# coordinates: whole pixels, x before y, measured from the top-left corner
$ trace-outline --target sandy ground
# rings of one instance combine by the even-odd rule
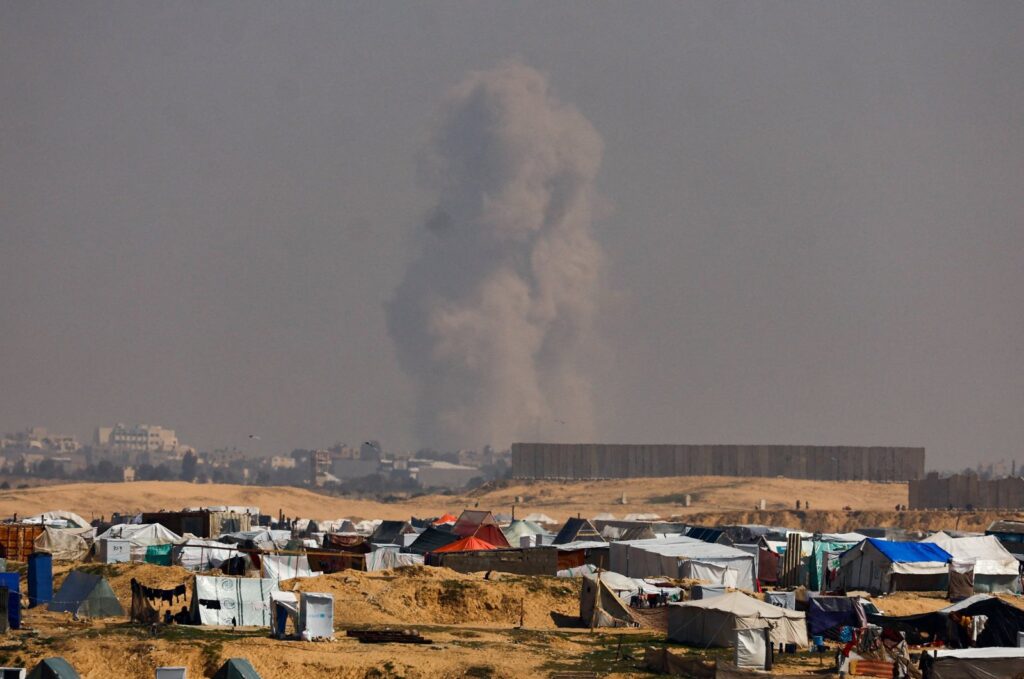
[[[323,519],[352,518],[406,518],[411,515],[432,516],[476,506],[509,513],[515,503],[519,517],[540,511],[560,521],[580,513],[587,517],[606,511],[622,517],[630,513],[653,513],[666,517],[704,512],[752,511],[763,498],[769,510],[791,510],[797,498],[817,510],[837,511],[847,506],[860,510],[891,510],[908,499],[905,484],[874,484],[863,482],[824,482],[771,478],[748,479],[729,477],[680,477],[674,478],[571,482],[511,482],[456,495],[425,495],[389,503],[320,494],[299,488],[153,482],[102,484],[69,484],[0,492],[0,515],[26,515],[54,509],[72,510],[87,518],[109,516],[113,511],[138,512],[208,504],[258,505],[264,513]],[[684,507],[684,496],[690,495],[691,507]],[[624,495],[628,504],[620,504]]]

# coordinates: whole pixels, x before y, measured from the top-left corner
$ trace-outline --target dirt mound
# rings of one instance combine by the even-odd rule
[[[579,584],[574,580],[545,577],[525,577],[507,576],[497,580],[487,580],[479,575],[468,575],[442,568],[416,567],[373,573],[350,571],[282,583],[282,589],[331,593],[335,600],[335,625],[342,626],[369,624],[468,624],[488,626],[518,626],[522,614],[525,627],[545,629],[556,627],[551,613],[564,617],[578,615]]]

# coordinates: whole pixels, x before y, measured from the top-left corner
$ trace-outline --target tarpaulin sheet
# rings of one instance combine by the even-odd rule
[[[912,542],[897,542],[874,538],[866,538],[868,542],[894,563],[905,564],[927,562],[944,564],[949,562],[952,557],[948,552],[936,544]]]
[[[807,599],[807,621],[810,635],[821,635],[840,626],[863,627],[866,622],[866,616],[858,600],[849,597],[833,596],[814,596]]]
[[[268,579],[196,576],[193,594],[193,609],[194,617],[199,624],[228,626],[233,625],[270,627],[270,595],[279,588],[276,581]]]

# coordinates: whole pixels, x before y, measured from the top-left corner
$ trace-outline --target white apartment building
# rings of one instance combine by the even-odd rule
[[[177,452],[179,448],[179,442],[174,431],[160,426],[141,424],[131,426],[119,423],[111,427],[97,427],[94,442],[96,446],[111,450],[140,453],[145,452]]]

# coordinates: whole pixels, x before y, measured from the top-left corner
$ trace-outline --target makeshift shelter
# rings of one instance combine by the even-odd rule
[[[1001,677],[1019,677],[1024,666],[1024,648],[971,648],[967,649],[939,649],[922,653],[919,666],[925,679],[995,679]]]
[[[405,550],[411,553],[421,555],[435,551],[439,548],[459,540],[459,536],[449,531],[439,528],[429,527],[412,542]]]
[[[197,538],[190,538],[172,548],[171,562],[192,571],[198,571],[221,567],[225,562],[242,555],[236,546],[216,541]]]
[[[875,538],[867,538],[841,555],[836,587],[848,590],[865,590],[878,593],[887,593],[897,591],[924,591],[945,589],[951,555],[934,543],[896,542]]]
[[[61,510],[57,510],[47,512],[24,519],[23,523],[35,523],[62,528],[90,528],[91,524],[81,516],[72,512]]]
[[[754,590],[755,555],[726,545],[698,542],[661,543],[657,542],[639,541],[628,546],[628,561],[625,576],[641,578],[655,576],[701,580],[708,584]]]
[[[91,527],[81,528],[56,528],[49,526],[44,526],[43,531],[34,541],[35,551],[49,553],[56,561],[82,561],[87,557],[91,548],[96,534],[95,529]]]
[[[606,571],[593,574],[584,575],[580,592],[580,620],[587,627],[616,627],[639,626],[639,621],[633,614],[628,605],[631,598],[641,590],[632,579],[612,572]]]
[[[675,642],[706,647],[711,646],[729,647],[735,643],[735,630],[770,628],[770,638],[773,644],[794,644],[805,648],[808,644],[804,613],[782,608],[765,603],[739,592],[731,592],[719,596],[701,600],[669,604],[668,625],[668,639]]]
[[[840,628],[846,626],[860,628],[866,625],[866,614],[858,599],[844,596],[823,596],[815,595],[808,597],[806,614],[808,630],[811,635],[821,635],[838,640],[840,635]]]
[[[137,562],[145,560],[149,546],[158,545],[175,545],[181,543],[183,539],[159,523],[151,523],[149,524],[121,524],[115,525],[96,537],[97,542],[104,539],[127,539],[130,543],[131,560]]]
[[[44,659],[37,664],[27,676],[30,679],[79,679],[79,674],[64,658],[54,657]]]
[[[511,547],[503,534],[497,521],[489,511],[464,510],[453,527],[452,532],[461,538],[474,536],[496,547]]]
[[[49,611],[68,612],[77,616],[94,618],[105,617],[119,617],[124,615],[123,609],[106,579],[99,575],[95,575],[76,570],[68,574],[60,588],[54,595],[48,606]]]
[[[979,594],[935,612],[909,616],[886,616],[868,613],[867,618],[870,623],[905,634],[908,642],[913,645],[940,641],[950,648],[1016,646],[1019,633],[1024,632],[1024,611],[996,597],[985,594]],[[978,616],[986,616],[985,628],[978,630],[973,641],[971,628],[960,623]]]
[[[365,570],[369,572],[392,569],[405,566],[424,565],[424,558],[423,554],[406,553],[402,552],[395,546],[386,546],[373,551],[365,556]]]
[[[298,613],[298,592],[276,591],[271,593],[271,607],[270,626],[271,636],[278,638],[285,638],[289,636],[287,626],[290,620],[292,624],[292,635],[297,637],[299,628]]]
[[[469,551],[484,551],[497,549],[496,546],[474,536],[468,536],[434,550],[433,553],[443,553]]]
[[[807,588],[814,591],[820,591],[829,589],[838,572],[841,555],[867,537],[856,533],[849,534],[823,535],[819,539],[804,541],[804,545],[810,545],[810,552],[807,563]]]
[[[558,545],[572,542],[589,541],[605,541],[601,534],[588,519],[580,518],[569,518],[555,537],[552,543]]]
[[[323,574],[311,570],[306,554],[292,555],[278,555],[264,554],[261,559],[261,569],[262,577],[277,582],[297,578],[316,577]]]
[[[278,590],[278,583],[271,579],[228,577],[213,577],[196,575],[191,606],[192,619],[196,624],[230,626],[270,626],[270,599],[271,593]]]
[[[548,532],[538,524],[520,519],[512,521],[508,526],[502,528],[502,532],[509,544],[513,546],[520,546],[520,541],[522,537],[528,537],[532,538],[537,535],[548,536]]]
[[[582,541],[556,545],[557,551],[557,565],[559,571],[576,568],[587,565],[593,566],[597,568],[606,569],[610,563],[609,549],[610,551],[610,544],[602,541]]]
[[[939,532],[922,540],[923,543],[936,544],[952,556],[951,566],[956,565],[962,573],[968,570],[973,573],[973,591],[977,593],[988,593],[1009,592],[1017,594],[1021,593],[1018,561],[999,541],[995,536],[962,537],[954,538],[943,532]]]
[[[399,521],[387,520],[382,522],[376,528],[370,537],[370,542],[377,545],[382,544],[392,544],[403,545],[402,535],[413,533],[417,532],[408,521]]]
[[[217,671],[211,679],[261,679],[261,677],[247,660],[242,658],[233,658],[226,661]]]

